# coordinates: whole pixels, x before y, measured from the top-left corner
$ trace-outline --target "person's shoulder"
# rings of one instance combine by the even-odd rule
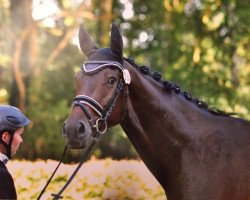
[[[1,161],[0,162],[0,170],[2,168],[6,169],[6,168],[5,164]]]
[[[8,171],[6,167],[4,166],[5,167],[0,167],[0,199],[17,199],[16,194],[15,186],[14,185],[14,181],[11,175]]]
[[[13,179],[11,175],[8,171],[6,167],[4,166],[6,165],[2,165],[1,167],[1,161],[0,164],[0,181],[1,179],[0,184],[6,182],[13,182]]]
[[[13,182],[13,179],[10,173],[6,170],[0,169],[0,178],[1,182],[0,180],[0,185],[5,182],[5,183],[8,182]]]

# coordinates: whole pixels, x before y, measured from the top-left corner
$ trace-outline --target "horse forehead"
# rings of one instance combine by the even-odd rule
[[[121,64],[123,63],[123,59],[119,57],[109,48],[104,48],[100,49],[89,56],[88,61],[101,61],[105,60],[108,61],[112,61],[119,62]]]

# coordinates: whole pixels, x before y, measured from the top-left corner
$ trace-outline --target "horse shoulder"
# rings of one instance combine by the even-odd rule
[[[182,164],[183,168],[180,174],[180,178],[183,182],[184,188],[186,188],[186,195],[193,199],[204,199],[202,195],[207,195],[208,199],[228,199],[241,200],[250,196],[250,172],[248,169],[250,165],[250,122],[230,117],[228,118],[218,118],[213,122],[213,126],[204,129],[205,131],[195,138],[191,140],[187,147],[183,152],[182,159]]]

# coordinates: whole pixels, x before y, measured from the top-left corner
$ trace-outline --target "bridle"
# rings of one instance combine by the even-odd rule
[[[130,83],[130,76],[128,70],[125,69],[124,66],[117,62],[113,61],[86,61],[82,67],[82,72],[85,73],[90,74],[94,72],[98,71],[104,68],[110,67],[114,67],[119,69],[123,74],[123,79],[121,79],[117,86],[117,87],[113,96],[107,104],[107,105],[103,107],[100,103],[91,97],[90,96],[82,95],[78,95],[74,98],[73,103],[73,107],[78,106],[80,107],[87,117],[92,130],[98,134],[102,134],[106,132],[107,128],[107,120],[108,118],[111,114],[116,104],[118,98],[121,92],[125,85]],[[86,108],[86,106],[90,107],[99,117],[95,122]],[[127,99],[128,89],[127,89],[125,97],[125,99]],[[123,108],[123,113],[125,112],[125,108]],[[124,116],[124,114],[121,115]]]
[[[115,107],[118,98],[125,85],[130,83],[130,76],[128,70],[124,69],[124,67],[119,63],[111,61],[97,61],[93,62],[89,61],[84,63],[82,70],[85,72],[92,72],[108,66],[116,67],[122,71],[123,75],[123,79],[121,79],[117,86],[117,87],[113,96],[108,103],[104,107],[94,99],[92,97],[84,95],[78,95],[74,98],[73,103],[72,109],[77,106],[79,106],[88,119],[90,125],[92,130],[92,137],[89,142],[81,159],[79,164],[69,179],[59,193],[55,194],[53,193],[50,195],[54,196],[53,200],[61,199],[63,198],[61,195],[71,182],[78,171],[86,160],[96,144],[100,136],[101,135],[106,132],[107,128],[107,119],[111,114]],[[67,152],[68,146],[66,145],[64,149],[63,155],[60,161],[38,197],[37,200],[39,200],[45,191],[53,177],[63,160],[63,159]],[[91,115],[86,107],[90,107],[99,117],[94,123],[94,121]],[[87,64],[95,64],[96,67],[87,69]],[[128,86],[125,96],[125,104],[126,104],[128,93]],[[126,105],[122,112],[122,116],[125,116],[125,111]]]
[[[112,98],[110,100],[105,107],[101,106],[101,104],[91,97],[84,95],[80,95],[76,96],[73,102],[73,107],[78,106],[80,107],[87,117],[90,125],[95,132],[98,133],[102,134],[106,132],[107,128],[107,120],[108,118],[111,114],[116,104],[118,98],[125,84],[124,80],[122,79],[121,79]],[[99,117],[95,122],[86,108],[86,106],[87,106],[93,109]]]

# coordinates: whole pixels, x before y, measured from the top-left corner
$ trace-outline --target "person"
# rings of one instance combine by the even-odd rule
[[[14,181],[11,175],[7,169],[6,164],[16,153],[20,144],[23,140],[22,139],[22,135],[24,131],[24,127],[28,125],[30,121],[19,109],[13,106],[7,105],[0,105],[0,199],[17,199],[16,189],[14,183]]]

